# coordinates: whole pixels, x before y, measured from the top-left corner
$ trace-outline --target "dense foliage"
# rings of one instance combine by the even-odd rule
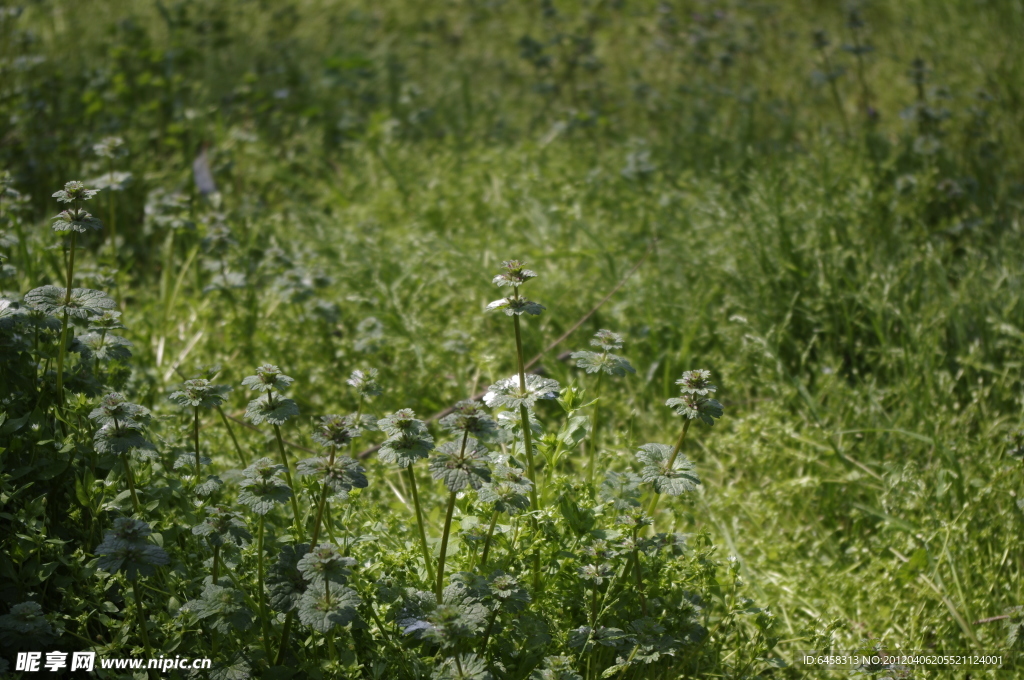
[[[569,680],[698,677],[808,677],[829,672],[799,664],[803,650],[896,649],[1004,654],[1005,668],[970,669],[972,678],[1010,672],[1021,643],[1021,439],[1022,272],[1024,12],[1017,1],[811,5],[742,2],[351,2],[39,1],[0,8],[0,675],[20,650],[94,650],[104,657],[211,656],[214,678],[350,677]],[[946,677],[954,668],[860,668],[876,677]]]

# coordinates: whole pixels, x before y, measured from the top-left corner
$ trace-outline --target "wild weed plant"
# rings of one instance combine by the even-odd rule
[[[43,0],[0,10],[0,598],[0,646],[4,651],[92,649],[109,656],[173,653],[213,656],[216,676],[588,678],[825,676],[796,662],[798,649],[911,647],[955,650],[1020,649],[1019,466],[1005,432],[1018,428],[1022,312],[1020,288],[1020,13],[1003,3],[861,3],[803,8],[744,3],[473,3],[426,9],[398,0],[357,11],[352,4],[289,3],[262,14],[230,2],[89,5]],[[542,278],[502,269],[505,315],[483,315],[485,282],[502,252],[524,254]],[[268,361],[295,378],[247,411],[241,379]],[[601,328],[600,346],[523,361],[566,332],[572,349]],[[66,189],[58,240],[42,225],[67,177],[90,178]],[[189,181],[198,148],[217,190]],[[550,309],[526,306],[532,290]]]

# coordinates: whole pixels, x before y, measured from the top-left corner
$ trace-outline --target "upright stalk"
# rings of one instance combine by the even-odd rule
[[[111,156],[108,160],[109,179],[108,190],[109,243],[111,247],[111,251],[116,261],[118,257],[116,242],[116,223],[115,200],[113,186],[114,175],[113,164],[113,159]]]
[[[265,574],[264,569],[264,538],[265,516],[260,514],[258,529],[258,582],[260,618],[262,628],[264,649],[268,658],[271,657],[269,621],[269,615],[267,611],[264,589]]]
[[[532,437],[529,420],[528,411],[525,405],[520,405],[520,413],[523,432],[524,446],[527,458],[528,470],[528,476],[532,483],[531,488],[531,510],[539,510],[539,505],[536,490],[536,476],[533,456]],[[522,346],[520,324],[518,315],[513,315],[517,355],[517,364],[521,390],[525,393],[526,387],[524,359]],[[516,294],[518,297],[518,291],[516,287]]]
[[[67,336],[69,316],[65,309],[62,322],[57,368],[57,397],[58,405],[62,407],[64,403],[63,380],[64,361],[66,352]],[[71,236],[69,260],[68,259],[65,305],[70,305],[72,291],[77,232],[72,231]]]
[[[447,545],[455,504],[456,496],[456,492],[450,492],[447,508],[444,529],[440,549],[438,569],[435,590],[438,604],[442,603],[443,587],[443,579],[444,575]]]
[[[218,582],[219,578],[219,573],[220,559],[219,561],[220,546],[215,544],[213,552],[213,562],[212,581],[215,586]]]
[[[200,481],[201,477],[201,464],[199,442],[199,409],[197,405],[194,409],[194,429],[195,462],[197,485]]]
[[[527,407],[521,404],[520,409],[521,422],[523,433],[524,448],[527,456],[528,476],[532,483],[530,488],[531,510],[535,511],[539,509],[535,468],[533,456],[532,435]],[[525,366],[522,344],[519,316],[513,314],[517,356],[517,365],[520,382],[520,389],[526,393]],[[541,585],[540,578],[540,553],[535,551],[532,568],[534,589],[539,591]],[[538,527],[536,517],[531,516],[531,528],[536,532]],[[514,287],[515,296],[518,297],[518,287]]]
[[[481,569],[483,569],[486,565],[493,534],[499,514],[498,510],[496,508],[493,512],[489,528],[485,541],[481,559]]]
[[[323,518],[327,500],[328,491],[328,487],[326,483],[322,483],[321,496],[319,501],[317,514],[315,520],[312,535],[310,541],[311,548],[315,547],[320,533],[320,529]],[[333,466],[335,455],[335,451],[332,447],[330,454],[330,466]]]
[[[638,529],[634,528],[633,537],[634,544],[633,555],[635,566],[635,570],[637,591],[641,605],[642,615],[647,618],[648,613],[641,568],[639,549],[637,544],[638,534]]]
[[[599,405],[598,400],[602,379],[604,374],[602,369],[598,374],[595,389],[595,398],[593,418],[591,430],[590,445],[589,476],[589,482],[592,486],[595,482],[596,466],[596,455],[598,439],[598,423]]]
[[[437,579],[435,590],[438,604],[442,603],[443,587],[443,582],[446,558],[446,554],[455,504],[456,498],[456,491],[450,491],[449,499],[440,549]],[[461,444],[460,459],[464,454],[468,436],[468,430],[465,430],[463,436]]]
[[[133,596],[135,601],[136,611],[136,619],[140,634],[146,654],[147,659],[151,659],[155,658],[149,641],[143,602],[139,585],[137,578],[132,580]]]
[[[422,513],[414,474],[411,464],[406,468],[417,517],[417,521],[422,551],[428,573],[428,580],[434,581],[433,569],[427,544]]]
[[[287,647],[292,623],[295,615],[294,611],[288,613],[285,619],[278,651],[274,664],[278,666],[283,665],[285,651]]]
[[[301,518],[297,502],[297,490],[293,482],[290,467],[290,463],[279,425],[274,424],[274,430],[277,443],[285,469],[286,481],[293,492],[290,499],[293,512],[293,521],[295,525],[299,542],[301,542],[303,532],[301,524]],[[267,392],[269,406],[273,407],[273,391]]]
[[[240,461],[244,466],[248,467],[248,459],[238,442],[228,420],[226,415],[219,404],[215,407],[221,418],[224,425],[228,432],[238,455]]]
[[[683,443],[688,430],[692,421],[691,419],[685,419],[682,431],[670,455],[667,465],[667,470],[672,470],[675,461]],[[652,522],[652,532],[654,527],[654,512],[661,494],[655,493],[649,505],[647,513],[651,518]]]

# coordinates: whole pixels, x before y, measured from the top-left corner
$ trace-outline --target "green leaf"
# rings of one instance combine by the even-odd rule
[[[446,442],[438,448],[438,454],[431,459],[428,467],[434,480],[443,480],[448,490],[453,493],[468,487],[479,489],[483,483],[490,481],[490,471],[487,465],[487,449],[472,437],[466,437],[464,446],[461,441]]]
[[[255,425],[259,425],[265,422],[275,425],[284,425],[288,419],[299,415],[299,410],[297,405],[293,400],[284,398],[279,395],[271,401],[270,393],[264,393],[259,397],[249,402],[244,416]]]
[[[641,446],[636,456],[644,465],[640,475],[643,481],[652,484],[657,492],[677,496],[694,489],[701,483],[696,473],[691,471],[696,467],[681,453],[677,455],[670,470],[668,463],[673,448],[664,444],[649,443]]]
[[[309,551],[309,544],[300,544],[295,546],[287,545],[283,547],[276,560],[268,569],[266,580],[266,585],[268,596],[268,602],[275,611],[282,613],[287,613],[295,610],[308,585],[298,567],[299,560]]]
[[[182,609],[192,612],[200,619],[209,619],[209,623],[213,629],[223,634],[227,634],[233,631],[243,632],[249,630],[253,623],[253,616],[245,600],[243,593],[233,588],[223,587],[211,583],[206,585],[200,599],[188,602]]]
[[[46,285],[32,290],[25,294],[24,299],[25,303],[39,311],[56,316],[62,316],[65,312],[72,318],[84,319],[100,315],[106,310],[115,308],[116,302],[102,291],[80,288],[72,289],[70,299],[67,299],[67,289],[51,285]]]
[[[362,603],[355,590],[330,582],[312,584],[301,597],[298,606],[299,620],[317,632],[325,633],[336,627],[344,626],[358,618],[357,607]]]

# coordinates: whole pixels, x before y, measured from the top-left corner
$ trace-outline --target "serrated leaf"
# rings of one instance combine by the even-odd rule
[[[249,402],[244,416],[255,425],[259,425],[265,422],[275,425],[284,425],[288,419],[299,415],[299,410],[297,405],[293,400],[284,398],[279,395],[272,401],[268,392]]]
[[[285,613],[293,611],[297,606],[308,585],[298,568],[298,562],[309,550],[309,544],[300,544],[295,546],[287,545],[283,547],[276,560],[268,569],[266,583],[269,604],[276,612]]]
[[[321,633],[325,633],[336,627],[344,626],[358,618],[357,608],[362,602],[355,590],[328,582],[311,585],[301,597],[298,606],[299,619],[304,624]]]
[[[80,288],[72,289],[70,299],[66,299],[67,289],[51,285],[46,285],[32,290],[25,294],[24,299],[25,303],[39,311],[56,316],[62,315],[66,312],[70,317],[84,319],[102,314],[104,310],[112,309],[116,306],[116,302],[102,291]]]
[[[640,474],[644,482],[651,483],[657,492],[677,496],[689,491],[693,491],[701,482],[693,470],[695,466],[683,455],[678,452],[670,470],[669,461],[673,448],[662,444],[650,443],[641,446],[636,456],[644,465]]]

